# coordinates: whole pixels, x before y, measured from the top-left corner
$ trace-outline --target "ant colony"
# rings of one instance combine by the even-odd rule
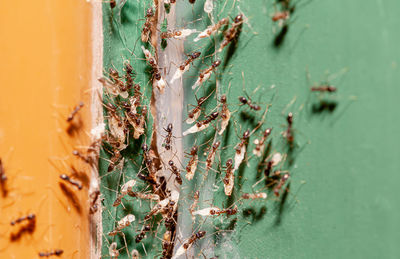
[[[104,109],[105,128],[98,136],[100,151],[99,169],[100,185],[90,196],[90,211],[92,215],[102,214],[103,233],[98,236],[102,241],[102,256],[114,258],[217,258],[222,255],[218,249],[222,242],[232,242],[231,234],[252,221],[246,211],[252,211],[252,217],[260,217],[259,209],[269,202],[281,202],[288,194],[293,173],[291,161],[299,145],[296,130],[299,110],[283,111],[278,124],[272,125],[269,119],[275,88],[257,87],[253,93],[247,93],[244,72],[236,74],[230,71],[245,69],[239,61],[242,49],[255,31],[249,14],[240,9],[246,5],[238,1],[197,1],[185,0],[133,1],[129,0],[112,2],[103,15],[109,15],[111,23],[104,26],[110,45],[123,43],[124,48],[105,63],[104,76],[98,80],[103,86],[102,102]],[[272,22],[287,22],[294,11],[293,5],[288,1],[276,1],[284,7],[272,17]],[[133,19],[128,15],[133,4],[141,16],[128,31],[123,24]],[[82,184],[77,180],[63,173],[60,178],[75,189],[80,191]],[[75,151],[75,156],[91,165],[93,157]],[[202,14],[195,13],[193,8],[198,5],[204,5]],[[332,91],[335,89],[322,86],[311,91]],[[82,106],[77,106],[70,117],[74,116]],[[243,87],[236,84],[243,76]]]

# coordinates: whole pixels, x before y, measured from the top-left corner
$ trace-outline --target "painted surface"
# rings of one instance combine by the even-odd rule
[[[67,188],[76,195],[76,207],[71,202],[61,190],[59,185],[61,173],[72,174],[71,165],[85,176],[90,176],[89,169],[71,154],[72,150],[88,144],[91,125],[90,108],[91,42],[91,7],[89,3],[80,0],[66,1],[18,1],[0,1],[0,74],[2,94],[0,96],[0,153],[8,178],[7,185],[9,192],[7,197],[0,197],[0,258],[37,258],[37,252],[64,249],[63,258],[88,258],[89,244],[87,193],[87,182],[81,192],[67,184]],[[10,242],[10,234],[18,231],[19,226],[10,226],[10,221],[29,213],[37,214],[36,229],[32,235],[24,234],[18,241]],[[68,123],[66,121],[67,116],[81,100],[86,105],[73,122],[81,126],[67,134]]]
[[[397,32],[397,11],[400,7],[398,1],[369,1],[362,4],[341,0],[312,1],[308,4],[298,5],[283,43],[278,47],[274,46],[274,40],[280,28],[270,20],[275,10],[272,2],[243,0],[218,4],[219,9],[224,11],[217,17],[234,16],[238,13],[237,5],[249,20],[243,27],[238,46],[231,56],[224,69],[219,70],[220,91],[228,93],[228,100],[231,110],[242,111],[236,97],[244,95],[242,71],[244,75],[244,88],[253,101],[261,105],[273,104],[267,116],[266,127],[273,126],[272,150],[284,149],[282,134],[286,126],[285,115],[291,110],[294,114],[294,124],[297,146],[292,156],[293,162],[287,169],[292,173],[291,187],[285,202],[272,198],[266,202],[254,201],[240,211],[237,222],[232,218],[216,225],[222,229],[234,230],[228,241],[215,238],[217,243],[216,250],[219,257],[256,258],[396,258],[400,252],[398,247],[400,206],[396,198],[399,194],[397,188],[399,166],[397,162],[400,124],[396,122],[397,112],[400,53],[397,49],[400,39]],[[105,68],[114,65],[121,68],[121,50],[133,49],[139,36],[136,23],[144,14],[144,7],[128,2],[123,9],[122,29],[108,27],[105,31]],[[342,73],[330,82],[338,88],[337,94],[324,97],[336,105],[333,111],[321,109],[319,96],[310,93],[310,86],[327,78],[324,71],[329,70],[331,75],[348,68],[347,73]],[[231,123],[224,145],[228,147],[219,157],[220,165],[233,155],[233,146],[238,142],[237,132],[241,132],[252,123],[239,117],[235,123]],[[240,187],[235,189],[234,197],[238,198],[241,193],[255,191],[251,187],[258,178],[255,167],[246,169],[239,179]],[[111,230],[118,213],[108,204],[104,215],[109,215],[104,222],[105,229]],[[127,172],[111,176],[110,181],[124,181],[135,175],[129,162]],[[141,230],[136,226],[129,229],[127,237],[129,248],[138,248],[143,255],[142,247],[136,246],[132,237]],[[214,194],[215,204],[223,208],[230,204],[220,190]],[[202,1],[196,1],[195,9],[186,8],[194,14],[201,10]],[[212,99],[206,106],[205,114],[209,113],[217,103]],[[195,142],[201,143],[199,137],[186,141],[186,150]],[[115,198],[116,190],[114,186],[107,195],[110,199]],[[196,80],[188,76],[187,96],[191,95],[190,81]],[[143,68],[138,61],[137,71],[141,81]],[[204,69],[208,63],[197,62],[198,69]],[[109,24],[110,13],[105,13],[104,24]],[[144,247],[150,248],[155,244],[147,240]],[[187,104],[195,104],[194,98],[186,98]],[[311,75],[311,83],[307,79],[307,68]],[[207,20],[202,18],[200,23],[207,24]],[[124,245],[126,241],[119,238],[120,244]],[[102,170],[105,175],[107,162]],[[107,252],[106,244],[103,251]]]
[[[273,47],[274,36],[270,17],[274,12],[273,4],[249,0],[238,3],[248,16],[254,31],[259,33],[246,42],[249,37],[241,37],[238,49],[232,58],[231,80],[232,86],[230,95],[235,103],[238,95],[243,95],[241,71],[245,72],[245,87],[249,94],[259,85],[263,87],[251,97],[258,102],[269,102],[269,86],[276,85],[275,101],[267,118],[267,125],[283,125],[274,129],[273,144],[279,141],[279,133],[285,129],[286,122],[282,111],[295,95],[297,102],[285,111],[293,111],[295,115],[294,124],[298,143],[306,147],[295,156],[295,162],[291,169],[292,177],[291,190],[280,218],[278,204],[267,203],[265,214],[259,214],[263,204],[254,203],[258,208],[254,216],[243,215],[251,224],[245,226],[237,238],[239,255],[244,258],[397,258],[400,253],[398,242],[400,235],[400,211],[398,182],[400,165],[397,160],[400,154],[398,149],[400,125],[397,121],[400,74],[399,70],[400,54],[398,47],[400,40],[397,27],[400,3],[396,1],[366,1],[362,2],[339,0],[312,1],[306,5],[299,4],[285,40],[280,48]],[[337,107],[333,112],[313,110],[311,106],[320,104],[317,95],[310,94],[306,74],[307,66],[311,74],[313,83],[322,80],[327,69],[332,74],[345,68],[350,70],[330,83],[338,87],[337,95],[332,99],[337,101]],[[249,35],[252,31],[245,25],[244,35]],[[244,177],[250,180],[255,176],[247,173]],[[247,185],[242,190],[251,190]]]

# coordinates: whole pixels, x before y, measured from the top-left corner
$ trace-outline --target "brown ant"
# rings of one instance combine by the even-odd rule
[[[230,118],[231,114],[228,108],[226,95],[222,95],[220,100],[222,104],[221,115],[222,120],[221,121],[221,127],[218,133],[220,135],[222,135],[229,123]]]
[[[82,189],[82,185],[79,181],[72,179],[67,175],[65,174],[61,174],[60,177],[61,179],[70,183],[70,184],[74,185],[80,190]]]
[[[128,96],[128,91],[127,93],[128,88],[126,84],[125,85],[121,79],[121,77],[118,72],[118,71],[112,68],[109,68],[109,76],[111,77],[114,87],[116,87],[117,92],[124,98],[127,98]]]
[[[273,15],[272,20],[274,22],[276,22],[280,20],[287,20],[289,18],[290,14],[290,12],[288,11],[285,11],[281,12],[277,12]]]
[[[133,214],[129,214],[127,215],[117,222],[117,227],[112,231],[107,234],[110,236],[114,236],[118,233],[121,232],[122,229],[131,225],[131,222],[135,221],[135,216]]]
[[[243,134],[243,137],[241,138],[241,142],[237,144],[237,145],[235,148],[236,151],[235,156],[235,163],[234,170],[237,170],[242,162],[243,161],[246,150],[246,146],[248,142],[248,140],[250,136],[250,130],[246,130]]]
[[[163,237],[162,246],[163,251],[162,253],[163,257],[161,258],[170,258],[173,256],[169,254],[173,253],[172,252],[173,244],[171,241],[172,239],[172,234],[170,230],[168,230],[164,233]]]
[[[175,259],[179,257],[185,253],[193,244],[195,241],[200,239],[204,237],[206,233],[206,231],[197,231],[199,232],[195,233],[185,242],[177,249],[172,259]]]
[[[145,222],[146,221],[152,218],[152,216],[158,214],[163,207],[161,203],[161,200],[159,203],[154,206],[151,210],[144,218]]]
[[[201,39],[209,37],[214,34],[223,26],[228,24],[229,23],[229,19],[227,18],[223,18],[217,23],[213,25],[211,25],[205,30],[200,33],[194,40],[195,43]]]
[[[151,227],[150,229],[150,225],[145,225],[139,234],[136,236],[135,241],[136,243],[140,243],[145,236],[146,232],[150,231]]]
[[[192,219],[194,220],[195,218],[193,214],[194,211],[197,206],[199,200],[200,194],[199,190],[198,192],[197,190],[194,194],[194,198],[193,196],[194,200],[193,203],[190,208],[189,210],[191,215],[192,215]]]
[[[175,31],[162,32],[160,35],[161,39],[165,39],[174,37],[178,37],[182,35],[182,31],[174,30]]]
[[[258,199],[265,199],[267,198],[267,194],[263,192],[261,193],[243,193],[241,197],[243,198],[241,199],[253,199],[251,200]]]
[[[260,140],[259,139],[255,139],[254,141],[255,147],[253,150],[253,154],[254,154],[259,157],[262,155],[262,151],[264,148],[264,144],[269,135],[271,134],[272,128],[267,128],[263,133],[263,134]]]
[[[198,160],[198,153],[197,155],[198,150],[198,146],[194,145],[196,146],[193,146],[190,152],[190,156],[191,156],[189,161],[186,167],[186,173],[187,171],[186,177],[189,181],[190,180],[194,177],[195,170],[196,171]]]
[[[225,209],[221,210],[217,211],[219,210],[213,210],[215,209],[210,210],[210,215],[220,215],[226,213],[228,215],[232,215],[236,214],[238,210],[238,209],[236,205],[234,208]]]
[[[60,249],[56,249],[56,250],[48,252],[39,252],[39,257],[49,257],[53,255],[57,256],[61,256],[62,255],[64,251]]]
[[[238,34],[240,27],[243,22],[243,16],[244,15],[240,14],[235,17],[234,22],[230,28],[226,31],[224,35],[224,39],[221,43],[218,52],[220,52],[234,39],[235,39]]]
[[[128,188],[127,194],[132,197],[136,197],[143,200],[151,200],[160,201],[160,199],[159,195],[150,193],[146,193],[136,192],[132,191],[131,187],[129,190]]]
[[[197,127],[199,127],[204,126],[209,124],[218,117],[219,113],[220,112],[214,112],[212,113],[206,117],[206,119],[202,121],[196,123]]]
[[[190,64],[201,55],[201,52],[194,52],[189,55],[188,56],[188,57],[184,62],[183,64],[179,66],[179,69],[177,69],[172,79],[171,78],[171,82],[173,82],[177,79],[178,79],[190,68]]]
[[[183,244],[183,248],[186,250],[197,240],[198,240],[204,237],[206,233],[206,231],[200,231],[196,233],[191,236],[188,241]]]
[[[152,20],[154,16],[154,11],[151,7],[147,9],[145,17],[146,19],[145,23],[144,23],[141,35],[141,38],[142,42],[148,42],[151,29],[152,21]]]
[[[197,106],[188,113],[188,120],[187,118],[186,123],[190,124],[196,121],[200,115],[201,111],[201,105],[206,101],[206,97],[202,97],[197,100]]]
[[[135,180],[131,180],[127,182],[121,187],[121,189],[120,193],[117,197],[113,204],[113,207],[115,207],[121,204],[122,200],[122,199],[128,192],[130,190],[135,186],[136,182]]]
[[[166,150],[170,150],[171,148],[171,142],[173,126],[172,123],[169,123],[166,129],[163,129],[167,132],[167,136],[165,138],[165,144],[164,146]]]
[[[201,52],[194,52],[192,53],[191,53],[182,65],[180,65],[179,69],[183,71],[184,70],[186,69],[188,65],[189,65],[196,59],[201,55]]]
[[[159,89],[160,93],[163,93],[166,86],[166,83],[163,77],[162,76],[155,59],[149,50],[148,50],[143,46],[141,46],[142,50],[149,65],[152,67],[153,71],[152,71],[154,79],[155,79],[155,86]]]
[[[284,134],[289,144],[292,145],[294,140],[294,136],[292,131],[293,119],[293,115],[291,111],[286,118],[288,125],[288,127]]]
[[[84,103],[82,102],[80,102],[79,105],[78,104],[67,118],[67,122],[68,122],[72,121],[74,117],[84,105]]]
[[[147,144],[143,144],[142,147],[144,160],[147,168],[151,176],[153,176],[155,175],[157,170],[156,167],[153,155],[152,155],[153,153],[149,148]],[[155,183],[155,178],[154,181]]]
[[[322,86],[312,87],[311,86],[311,91],[316,92],[327,92],[331,93],[332,92],[336,92],[337,88],[333,86],[329,85],[320,85]]]
[[[289,179],[290,175],[291,174],[287,173],[283,175],[280,180],[278,184],[274,189],[273,191],[275,196],[279,197],[279,193],[282,187],[286,182]]]
[[[250,98],[248,99],[242,96],[241,96],[238,98],[240,102],[244,105],[246,105],[246,104],[252,109],[256,111],[258,111],[262,108],[258,105],[256,105],[251,102]]]
[[[221,143],[222,142],[219,141],[215,142],[212,146],[212,148],[207,157],[206,162],[206,167],[207,169],[205,170],[209,170],[211,168],[214,161],[215,156],[216,152],[216,151],[220,145]]]
[[[172,160],[171,159],[168,163],[171,168],[171,170],[175,176],[175,180],[179,183],[178,184],[182,185],[182,180],[179,169],[177,168]]]
[[[32,234],[35,230],[36,226],[36,217],[34,214],[30,214],[26,217],[22,217],[19,222],[26,220],[28,220],[28,223],[20,228],[17,233],[11,233],[10,237],[11,241],[15,241],[19,240],[24,233],[28,233]],[[14,224],[14,221],[11,222],[11,226],[12,225],[16,224],[18,219],[17,219]]]
[[[224,180],[223,179],[224,185],[224,191],[227,196],[230,196],[232,193],[234,182],[234,176],[233,163],[232,159],[228,159],[226,163],[226,174]]]
[[[26,220],[29,221],[30,221],[34,220],[36,216],[34,215],[36,214],[29,214],[26,216],[24,216],[10,222],[11,225],[13,226]]]
[[[116,0],[111,0],[109,1],[111,9],[114,9],[116,6]]]
[[[198,78],[194,85],[193,84],[192,89],[194,89],[201,85],[202,84],[209,79],[212,73],[221,63],[221,61],[219,60],[215,60],[210,67],[204,70],[200,73]]]

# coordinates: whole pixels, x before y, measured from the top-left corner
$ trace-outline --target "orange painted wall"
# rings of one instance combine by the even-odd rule
[[[61,190],[59,185],[61,173],[71,174],[70,165],[90,176],[89,169],[70,154],[74,148],[89,144],[89,131],[91,126],[90,111],[91,37],[91,4],[83,0],[68,0],[64,1],[46,0],[32,1],[15,0],[11,1],[0,1],[0,135],[0,153],[8,178],[7,184],[9,191],[7,197],[0,197],[0,258],[38,258],[38,252],[55,249],[64,249],[63,258],[89,258],[89,245],[87,186],[80,191],[66,184],[77,196],[80,211],[74,207]],[[10,234],[17,231],[19,227],[10,225],[10,220],[34,212],[37,217],[37,228],[32,235],[23,235],[19,241],[10,242]],[[85,107],[79,115],[83,125],[71,135],[66,134],[67,125],[66,118],[75,105],[81,101],[85,101]]]

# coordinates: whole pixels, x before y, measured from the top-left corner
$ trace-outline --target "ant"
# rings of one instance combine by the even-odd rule
[[[194,194],[194,198],[193,196],[194,200],[193,203],[190,208],[189,210],[191,215],[192,215],[192,219],[194,220],[195,218],[193,214],[194,211],[197,206],[199,200],[200,194],[201,193],[197,190]]]
[[[161,74],[156,61],[151,52],[142,46],[141,47],[143,52],[149,65],[152,67],[153,71],[154,78],[156,82],[155,81],[155,86],[159,89],[160,93],[163,93],[166,85],[166,83]]]
[[[212,149],[209,153],[206,160],[206,167],[208,171],[211,168],[214,161],[215,156],[216,152],[216,151],[220,145],[221,143],[222,142],[218,141],[216,142],[212,145]]]
[[[220,100],[222,104],[221,115],[222,120],[221,121],[221,128],[218,133],[220,135],[222,135],[229,123],[230,118],[231,114],[228,108],[226,95],[222,95]]]
[[[322,86],[311,87],[311,91],[316,92],[330,92],[328,93],[336,92],[337,88],[333,86],[329,85],[320,85]]]
[[[172,160],[171,159],[168,163],[171,168],[171,170],[175,176],[175,180],[179,183],[178,184],[182,185],[182,179],[178,168],[177,168]]]
[[[35,220],[35,216],[36,218],[35,214],[29,214],[26,216],[24,216],[10,222],[11,225],[13,226],[26,220],[29,221]]]
[[[117,197],[113,204],[113,207],[115,207],[121,204],[122,200],[122,199],[128,192],[130,190],[135,186],[136,182],[135,180],[131,180],[127,182],[121,187],[121,191],[120,193]]]
[[[135,221],[135,216],[132,214],[128,214],[128,215],[124,217],[120,220],[117,223],[117,227],[112,231],[107,234],[110,236],[114,236],[118,233],[121,232],[122,229],[131,225],[131,222]]]
[[[109,4],[110,2],[110,8],[113,9],[116,7],[116,0],[110,0]]]
[[[188,56],[188,57],[184,62],[183,64],[179,66],[179,69],[177,69],[172,79],[171,78],[171,82],[174,82],[175,80],[180,78],[185,72],[189,70],[190,66],[191,63],[201,55],[201,52],[194,52],[189,55]]]
[[[279,193],[282,187],[290,177],[290,175],[291,174],[287,173],[283,175],[280,180],[278,184],[274,189],[273,191],[275,196],[279,197]]]
[[[180,70],[185,70],[186,67],[201,55],[201,52],[194,52],[189,55],[187,60],[185,60],[184,65],[183,63],[180,67],[179,66]]]
[[[39,257],[49,257],[53,255],[57,256],[61,256],[62,255],[64,251],[60,249],[56,249],[56,250],[48,252],[39,252]]]
[[[215,34],[221,27],[226,25],[229,23],[229,19],[227,18],[223,18],[214,25],[210,25],[207,29],[200,33],[194,40],[195,43],[201,39],[209,37]]]
[[[150,229],[150,225],[145,225],[139,234],[136,236],[135,241],[136,243],[140,243],[145,236],[146,232],[150,231],[151,227]]]
[[[228,159],[226,163],[226,174],[224,180],[223,179],[224,185],[224,191],[227,196],[230,196],[232,193],[234,182],[234,171],[232,167],[233,163],[232,159]]]
[[[131,188],[127,190],[127,194],[132,197],[136,197],[143,200],[154,200],[159,202],[160,200],[160,199],[159,195],[155,194],[149,194],[138,192],[134,192]]]
[[[145,23],[144,23],[141,35],[141,39],[144,43],[148,42],[150,34],[152,22],[152,20],[154,16],[154,11],[151,7],[147,9],[145,17],[146,19]]]
[[[284,135],[286,138],[289,144],[292,145],[294,140],[294,136],[292,131],[293,119],[293,113],[291,112],[290,111],[286,119],[288,124],[288,128],[287,129],[284,133]]]
[[[72,179],[67,175],[65,174],[61,174],[60,177],[61,179],[70,183],[70,184],[74,185],[80,190],[82,189],[82,185],[79,181]]]
[[[194,242],[204,237],[206,233],[206,231],[198,231],[198,232],[193,234],[185,243],[177,249],[172,259],[176,259],[177,258],[183,254],[192,246]]]
[[[212,73],[221,63],[221,61],[219,60],[215,60],[210,67],[204,70],[200,73],[198,78],[194,85],[192,87],[193,90],[204,83],[206,81],[210,78]]]
[[[260,140],[259,139],[255,139],[253,143],[257,146],[253,149],[253,154],[259,157],[262,155],[262,151],[264,148],[264,144],[269,135],[271,134],[272,128],[267,128],[263,133],[263,134]]]
[[[205,102],[207,98],[206,97],[202,97],[197,100],[197,106],[188,113],[188,118],[186,119],[186,123],[189,124],[191,124],[197,120],[201,113],[201,105]]]
[[[162,245],[163,253],[162,251],[163,258],[170,258],[171,256],[172,251],[171,251],[173,247],[173,242],[171,242],[172,236],[171,232],[172,231],[168,230],[164,233],[163,238]]]
[[[172,123],[169,123],[166,129],[163,129],[167,132],[167,136],[165,138],[165,144],[164,146],[166,150],[170,150],[171,148],[171,142],[173,126]]]
[[[263,192],[259,193],[246,193],[242,194],[241,198],[242,197],[244,199],[253,199],[251,200],[258,199],[265,199],[267,198],[267,194]]]
[[[183,244],[183,248],[186,250],[197,240],[198,240],[204,237],[206,233],[206,231],[200,231],[196,233],[191,236],[188,241]]]
[[[234,170],[237,170],[242,162],[243,161],[246,150],[246,146],[248,141],[248,139],[250,136],[250,132],[251,131],[247,130],[243,133],[243,138],[242,136],[241,141],[235,148],[236,151],[235,156],[235,165]]]
[[[211,210],[210,211],[210,215],[220,215],[226,213],[228,215],[234,215],[236,214],[238,210],[237,206],[236,206],[233,208],[226,209],[220,210],[218,211],[213,209]]]
[[[17,233],[11,233],[10,237],[11,241],[16,241],[20,239],[21,237],[25,232],[28,233],[32,234],[35,230],[36,226],[36,217],[34,214],[29,214],[27,217],[23,217],[16,220],[14,224],[14,221],[11,222],[11,225],[15,225],[15,224],[25,220],[28,220],[28,224],[25,225],[20,228]]]
[[[80,102],[79,105],[78,104],[67,118],[67,122],[69,122],[73,120],[75,115],[78,113],[81,108],[83,108],[84,104],[83,102]]]
[[[190,155],[191,157],[186,168],[186,172],[187,172],[186,177],[189,181],[190,180],[194,177],[195,170],[196,171],[198,160],[198,156],[197,151],[198,153],[198,146],[194,145],[196,146],[193,146],[190,152]]]
[[[250,99],[249,97],[248,99],[242,96],[241,96],[238,98],[239,100],[242,104],[242,105],[246,105],[246,104],[252,109],[256,111],[258,111],[262,108],[258,105],[253,104],[251,100]]]
[[[182,135],[184,136],[194,133],[199,132],[205,129],[209,126],[211,122],[217,118],[219,114],[219,112],[214,112],[207,116],[205,120],[197,122],[195,125],[185,131]]]
[[[218,52],[221,52],[232,40],[236,38],[240,29],[241,25],[243,22],[243,14],[239,14],[234,18],[234,22],[230,28],[226,31],[224,35],[224,39],[221,43]]]

